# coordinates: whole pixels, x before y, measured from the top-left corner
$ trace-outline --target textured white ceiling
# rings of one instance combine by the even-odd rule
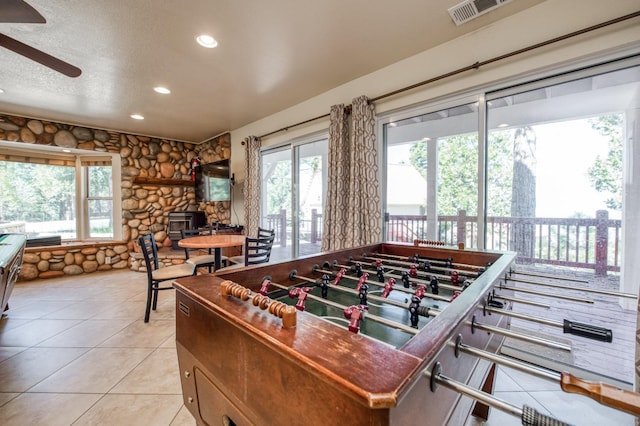
[[[139,0],[117,1],[95,0],[26,0],[48,20],[46,24],[0,23],[1,32],[83,69],[80,78],[69,78],[8,50],[0,49],[0,112],[198,143],[225,131],[234,129],[284,109],[342,84],[536,4],[543,0],[516,0],[457,28],[446,11],[460,0],[227,0]],[[211,33],[219,42],[217,49],[205,49],[195,44],[195,36],[203,32]],[[164,97],[152,91],[155,85],[166,85],[173,93]],[[145,115],[145,121],[135,121],[128,116],[133,113]]]

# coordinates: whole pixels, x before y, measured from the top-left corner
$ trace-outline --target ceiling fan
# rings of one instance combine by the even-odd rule
[[[68,63],[8,36],[0,33],[0,46],[4,47],[52,69],[65,75],[71,77],[78,77],[82,72],[80,69]],[[35,9],[22,0],[2,0],[0,3],[0,23],[46,23],[46,19]]]

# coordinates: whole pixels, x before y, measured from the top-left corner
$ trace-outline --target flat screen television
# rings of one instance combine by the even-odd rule
[[[204,164],[196,167],[195,180],[195,188],[196,200],[199,202],[225,201],[231,200],[231,178],[229,160],[223,160],[221,161]]]

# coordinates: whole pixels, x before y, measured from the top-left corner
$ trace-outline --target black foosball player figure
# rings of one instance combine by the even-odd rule
[[[367,306],[368,302],[368,292],[369,286],[365,283],[363,283],[359,290],[358,297],[359,295],[360,305],[362,305]]]
[[[431,288],[432,294],[438,295],[439,293],[439,285],[438,280],[436,276],[432,276],[429,284]]]
[[[378,266],[377,269],[377,274],[378,280],[380,283],[384,283],[385,279],[384,274],[384,270],[382,266]]]
[[[410,280],[409,273],[405,272],[407,271],[402,271],[401,276],[401,280],[405,289],[410,287]]]
[[[424,263],[422,265],[423,270],[427,272],[431,272],[431,266],[429,261],[424,261]]]
[[[446,259],[446,268],[453,268],[453,258],[450,257]]]
[[[411,295],[411,301],[409,305],[409,307],[411,327],[416,328],[418,328],[418,323],[419,317],[418,310],[420,306],[421,298],[415,295]]]
[[[319,285],[321,288],[321,297],[325,299],[327,298],[328,292],[328,288],[330,284],[331,279],[329,275],[324,273],[320,281]]]
[[[362,264],[358,262],[355,265],[355,269],[356,275],[359,279],[361,277],[363,273]]]

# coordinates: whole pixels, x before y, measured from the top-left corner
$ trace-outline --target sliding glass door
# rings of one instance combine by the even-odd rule
[[[282,147],[266,150],[262,154],[262,227],[275,230],[276,234],[272,255],[274,261],[289,259],[320,252],[323,214],[325,199],[327,174],[328,140],[323,137],[316,137]]]

